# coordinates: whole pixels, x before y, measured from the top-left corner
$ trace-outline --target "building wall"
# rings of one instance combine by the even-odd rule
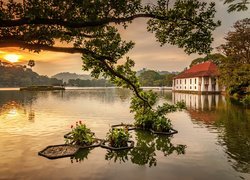
[[[199,82],[199,78],[197,77],[195,78],[190,78],[176,79],[174,80],[173,85],[174,90],[178,90],[177,91],[179,90],[188,91],[197,91],[198,93]]]
[[[220,90],[218,84],[218,78],[206,77],[196,77],[194,78],[190,78],[174,79],[173,82],[173,90],[178,91],[185,91],[202,92],[219,92]]]

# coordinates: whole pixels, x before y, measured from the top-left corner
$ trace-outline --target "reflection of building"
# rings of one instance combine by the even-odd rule
[[[187,107],[191,109],[195,109],[206,110],[214,109],[218,107],[219,101],[220,100],[225,101],[225,100],[224,96],[216,95],[205,95],[195,94],[179,93],[175,92],[174,94],[173,92],[172,99],[174,103],[175,103],[179,101],[184,101]]]
[[[219,89],[218,80],[218,71],[217,66],[213,63],[209,61],[203,63],[192,66],[190,69],[186,70],[180,74],[175,77],[174,76],[173,85],[173,90],[175,91],[186,92],[211,93],[220,92],[221,90]]]

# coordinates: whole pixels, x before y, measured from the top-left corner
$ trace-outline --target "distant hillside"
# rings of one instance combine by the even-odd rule
[[[139,76],[143,73],[147,71],[154,71],[161,75],[175,74],[179,74],[179,72],[175,71],[170,72],[168,71],[162,71],[147,69],[148,68],[144,68],[142,69],[138,71],[137,71],[136,75]]]
[[[12,63],[8,63],[1,61],[0,62],[0,87],[21,87],[33,85],[61,85],[62,83],[62,81],[54,78],[50,78],[46,76],[42,76],[40,75],[28,68],[26,68],[20,65],[13,65]]]
[[[61,72],[63,73],[59,73],[51,77],[53,78],[60,79],[58,80],[63,80],[63,82],[69,83],[67,82],[71,79],[75,79],[88,80],[93,79],[90,75],[80,74],[65,72]]]

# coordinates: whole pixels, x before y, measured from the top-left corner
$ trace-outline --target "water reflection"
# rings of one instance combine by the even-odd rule
[[[221,103],[225,104],[225,97],[223,96],[213,94],[209,95],[192,94],[178,93],[173,93],[172,100],[174,102],[183,101],[185,102],[187,107],[194,110],[200,110],[204,111],[209,110],[215,110]]]
[[[179,132],[171,138],[156,136],[138,131],[134,132],[135,148],[128,151],[112,152],[100,148],[84,150],[71,159],[66,158],[55,161],[49,161],[44,158],[37,156],[37,152],[49,145],[64,143],[63,134],[67,133],[71,125],[81,118],[96,134],[98,138],[105,138],[107,132],[112,124],[127,123],[133,123],[133,116],[129,111],[129,101],[131,94],[127,91],[119,89],[87,89],[85,90],[67,90],[63,92],[34,92],[0,91],[0,145],[1,149],[0,174],[2,179],[23,179],[27,177],[31,179],[61,179],[65,178],[84,179],[117,179],[118,174],[125,178],[164,179],[167,173],[170,179],[236,179],[241,176],[249,180],[250,170],[249,166],[250,162],[249,152],[250,146],[250,111],[241,106],[237,106],[222,96],[216,95],[195,95],[175,94],[170,91],[157,91],[161,97],[159,103],[166,100],[172,102],[179,100],[185,100],[188,107],[186,111],[167,114]],[[148,168],[156,166],[156,168]]]
[[[20,102],[12,101],[10,101],[5,104],[1,104],[0,107],[0,119],[2,119],[2,122],[6,122],[15,121],[21,118],[26,117],[30,122],[34,122],[35,120],[35,113],[31,106],[28,107],[23,104],[20,104]]]
[[[78,151],[74,156],[70,158],[71,163],[80,163],[84,161],[86,159],[87,159],[89,154],[93,148],[86,148],[88,149],[83,149]]]
[[[220,95],[201,95],[193,94],[173,93],[173,102],[176,102],[182,100],[185,102],[188,108],[187,110],[193,122],[201,125],[206,125],[206,128],[212,129],[216,129],[218,133],[218,143],[224,147],[224,152],[228,155],[228,159],[231,165],[236,171],[244,173],[249,173],[250,171],[250,110],[245,107],[237,105],[230,100]]]
[[[119,162],[119,163],[123,162],[130,161],[134,164],[141,165],[148,165],[149,167],[158,165],[157,164],[157,151],[162,152],[164,156],[168,156],[176,152],[177,155],[184,154],[185,154],[186,145],[174,145],[171,141],[171,137],[155,135],[149,132],[145,131],[139,131],[139,130],[135,132],[135,140],[136,140],[134,148],[130,150],[118,151],[112,151],[108,150],[106,156],[105,154],[105,159],[108,160],[112,160],[115,162]]]

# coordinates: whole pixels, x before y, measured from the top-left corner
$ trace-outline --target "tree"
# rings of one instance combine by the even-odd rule
[[[226,57],[219,53],[214,53],[216,54],[209,54],[203,58],[197,58],[192,61],[190,65],[190,67],[194,66],[194,65],[205,62],[209,60],[211,61],[218,66],[220,66],[220,65],[224,60]]]
[[[31,68],[35,66],[35,61],[33,60],[29,60],[28,65],[28,66],[32,67],[30,68],[33,69]]]
[[[104,78],[108,78],[113,84],[133,90],[135,96],[131,104],[132,112],[136,112],[135,117],[136,120],[145,116],[153,118],[159,116],[163,117],[168,108],[162,109],[158,111],[152,108],[156,101],[156,95],[151,92],[143,92],[133,70],[130,69],[134,66],[134,61],[128,57],[125,57],[126,62],[118,65],[118,61],[123,58],[128,51],[133,48],[134,44],[132,41],[128,42],[122,40],[117,27],[121,24],[124,28],[135,19],[142,18],[148,18],[147,27],[148,31],[154,33],[157,41],[162,45],[167,44],[172,44],[184,49],[187,54],[196,53],[209,53],[211,49],[210,45],[212,41],[212,31],[221,24],[218,22],[214,21],[215,11],[215,3],[208,4],[198,0],[177,0],[169,2],[169,0],[158,0],[156,4],[145,4],[138,0],[87,0],[83,1],[77,0],[59,0],[26,0],[25,5],[10,0],[6,3],[0,0],[0,47],[18,47],[35,52],[39,52],[43,50],[59,52],[76,53],[81,53],[83,62],[83,70],[91,71],[91,75],[97,79],[101,74]],[[59,47],[57,45],[59,41],[68,45]]]
[[[226,43],[217,48],[227,57],[222,63],[220,69],[221,77],[221,81],[227,88],[229,94],[235,94],[233,93],[241,94],[245,93],[249,87],[250,81],[250,48],[250,19],[248,18],[238,21],[234,25],[234,31],[230,31],[225,38]]]
[[[147,70],[143,72],[138,76],[140,84],[143,86],[172,86],[172,81],[174,76],[176,76],[176,74],[169,73],[163,74],[161,74],[153,70]]]
[[[244,11],[248,10],[248,6],[250,3],[250,1],[248,0],[225,0],[224,3],[225,4],[229,4],[228,12],[239,11]]]
[[[160,85],[156,85],[155,82],[156,81],[161,79],[161,75],[155,71],[151,70],[147,70],[147,71],[142,72],[139,77],[139,80],[142,86],[158,86]]]

